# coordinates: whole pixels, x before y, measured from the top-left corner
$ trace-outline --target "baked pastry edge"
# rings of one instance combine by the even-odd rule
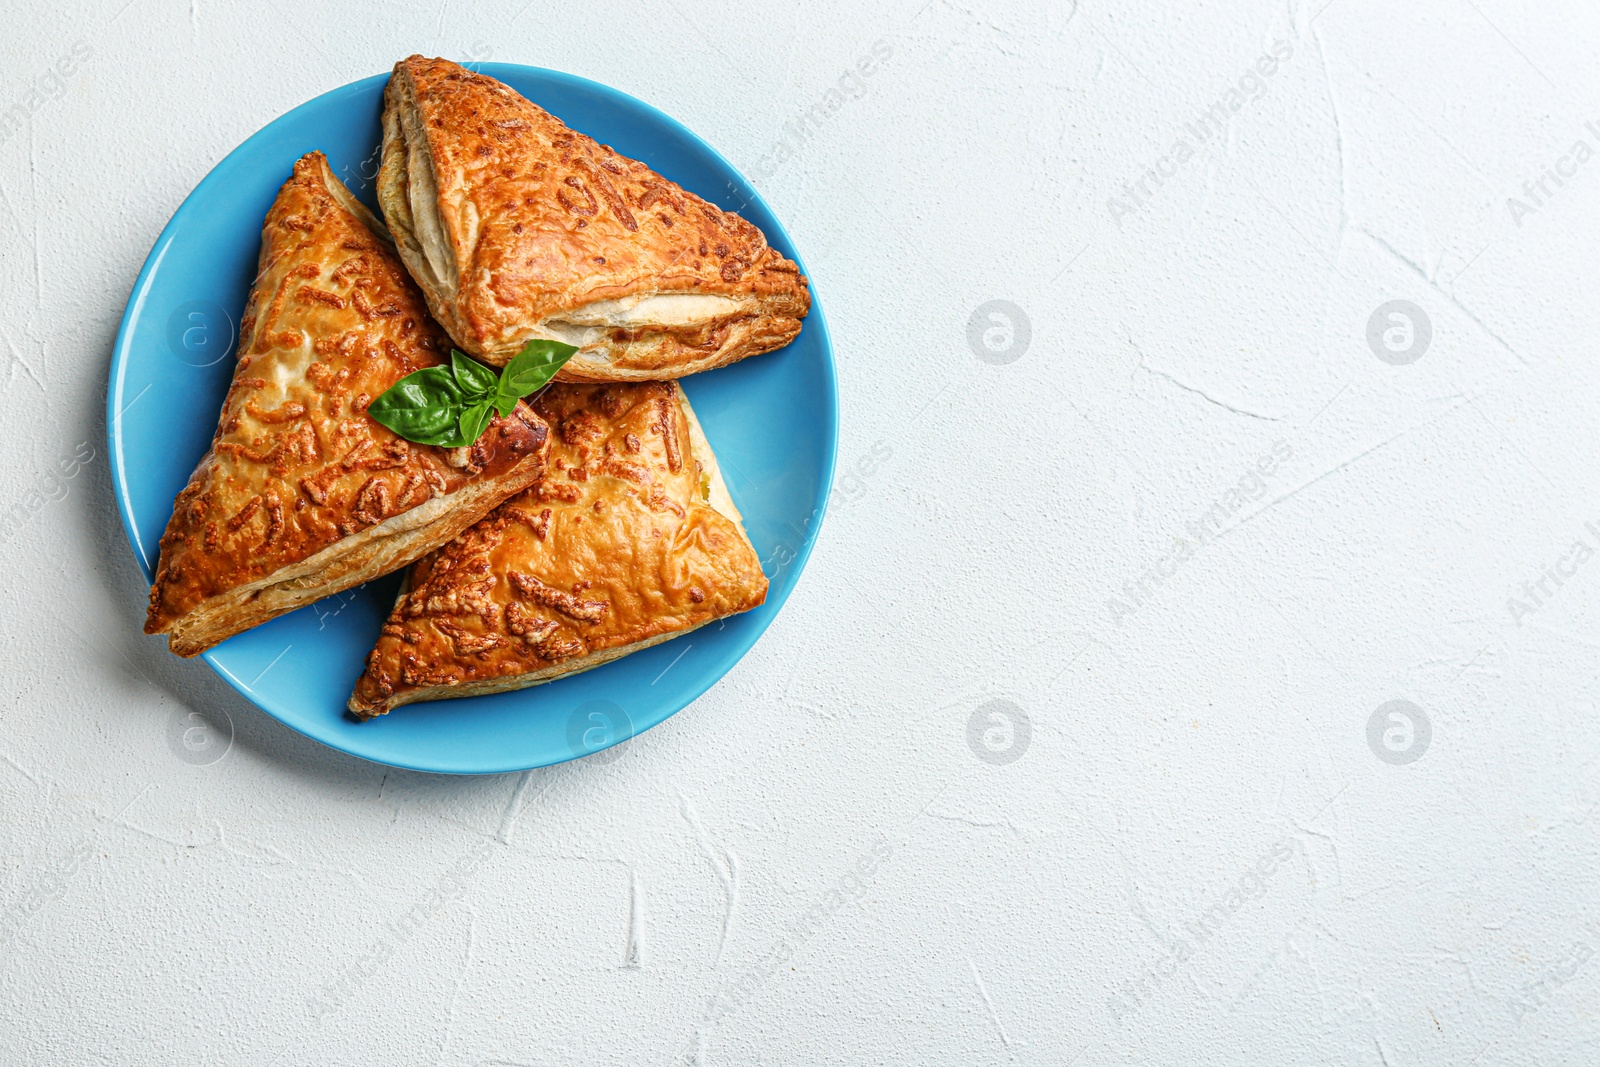
[[[620,646],[599,650],[528,673],[492,678],[470,683],[405,689],[377,702],[363,702],[355,689],[347,703],[348,712],[359,720],[368,721],[406,704],[422,701],[488,695],[531,687],[598,667],[627,655],[688,634],[718,619],[708,619],[701,623]],[[691,452],[706,479],[704,492],[707,505],[732,522],[751,551],[755,550],[743,525],[742,517],[726,487],[718,460],[681,384],[673,380],[674,390],[689,427]],[[397,602],[406,596],[409,579],[398,592]],[[752,609],[765,601],[764,590],[762,600],[745,610]]]
[[[543,474],[543,452],[534,452],[500,478],[477,480],[448,495],[442,495],[340,540],[304,560],[207,599],[157,633],[166,633],[172,653],[191,658],[228,638],[280,615],[379,577],[449,542],[510,496],[522,490]],[[315,584],[301,580],[315,577]]]

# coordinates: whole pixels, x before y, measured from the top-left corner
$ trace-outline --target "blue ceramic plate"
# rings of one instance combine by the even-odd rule
[[[334,748],[385,764],[440,773],[494,773],[544,766],[600,751],[661,722],[707,690],[751,647],[786,601],[813,546],[829,495],[836,449],[837,397],[831,346],[820,304],[815,300],[800,336],[786,348],[683,381],[713,446],[771,584],[765,606],[583,674],[520,692],[411,705],[366,724],[347,719],[343,707],[396,592],[398,576],[381,579],[242,633],[203,655],[212,667],[249,700],[282,722]],[[275,120],[231,153],[191,193],[161,234],[134,286],[114,348],[108,399],[108,439],[118,506],[138,563],[150,577],[174,498],[209,445],[232,372],[237,323],[254,273],[263,216],[296,159],[313,148],[325,151],[335,172],[370,206],[379,153],[381,98],[387,75],[377,75],[325,94]],[[481,68],[577,128],[757,225],[784,255],[800,260],[785,231],[746,180],[721,156],[678,122],[626,94],[581,78],[533,67],[485,63]]]

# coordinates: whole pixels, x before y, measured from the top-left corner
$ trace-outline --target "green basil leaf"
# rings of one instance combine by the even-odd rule
[[[478,401],[464,408],[459,417],[459,427],[461,443],[470,444],[477,441],[493,416],[495,408],[492,400],[487,398]]]
[[[451,349],[451,367],[455,381],[467,399],[472,400],[494,393],[499,385],[499,378],[493,370],[470,358],[457,350]]]
[[[578,349],[574,346],[551,340],[534,339],[529,341],[519,353],[509,362],[501,373],[496,403],[503,415],[509,415],[516,401],[539,390],[553,377]]]
[[[458,433],[463,398],[450,369],[440,366],[425,368],[405,376],[369,404],[367,414],[405,439],[425,444],[444,444],[446,439],[454,439]]]

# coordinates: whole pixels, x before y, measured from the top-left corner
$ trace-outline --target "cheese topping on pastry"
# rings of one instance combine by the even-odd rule
[[[415,565],[347,706],[354,715],[366,719],[413,701],[484,694],[534,685],[596,666],[764,602],[768,584],[702,432],[677,382],[549,386],[534,406],[555,432],[546,477],[448,545]]]
[[[299,160],[265,219],[259,271],[240,324],[237,364],[212,446],[178,497],[162,543],[144,630],[168,635],[171,650],[187,657],[270,618],[405,565],[451,538],[543,474],[549,429],[525,404],[490,427],[472,448],[449,451],[404,441],[366,415],[366,405],[406,373],[445,361],[449,348],[375,218],[333,177],[321,152]]]
[[[795,264],[772,249],[758,228],[686,191],[646,167],[575,131],[496,80],[444,60],[414,56],[397,64],[385,93],[383,157],[377,194],[403,260],[420,284],[433,311],[461,348],[490,363],[503,366],[530,338],[552,338],[581,346],[557,377],[563,380],[643,380],[677,377],[780,347],[795,337],[811,304],[807,284]]]

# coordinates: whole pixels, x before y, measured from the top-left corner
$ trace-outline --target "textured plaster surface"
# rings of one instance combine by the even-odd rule
[[[0,166],[0,642],[0,1062],[8,1064],[1595,1064],[1600,1056],[1600,642],[1599,360],[1600,18],[1589,4],[1487,0],[1083,3],[443,4],[144,0],[33,5],[8,0],[0,57]],[[805,255],[837,341],[844,412],[838,490],[811,564],[787,608],[751,653],[706,696],[608,761],[471,781],[391,771],[325,750],[258,713],[209,671],[139,634],[144,591],[110,499],[102,414],[111,341],[132,282],[159,229],[209,167],[273,116],[414,51],[553,66],[615,85],[681,118],[754,178]]]

